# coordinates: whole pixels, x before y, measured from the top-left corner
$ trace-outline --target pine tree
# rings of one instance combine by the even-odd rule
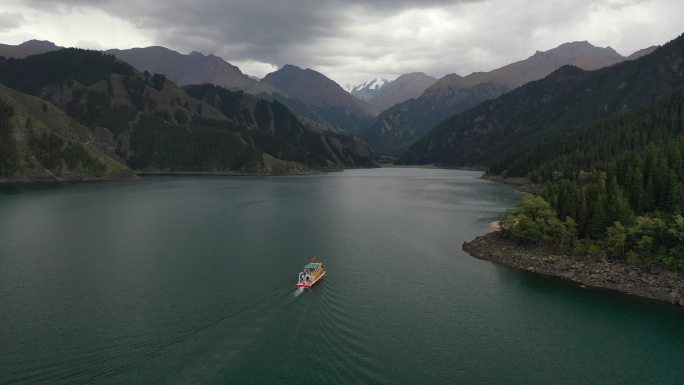
[[[589,212],[586,197],[584,190],[581,190],[579,196],[579,201],[577,217],[578,219],[578,233],[582,236],[586,235],[589,224]]]
[[[0,177],[12,175],[18,167],[18,153],[15,142],[12,127],[10,123],[10,118],[15,114],[11,106],[4,103],[0,102]]]
[[[684,214],[684,185],[678,180],[673,182],[671,186],[671,195],[670,212],[673,214]]]
[[[613,226],[609,227],[606,232],[606,250],[610,256],[618,256],[624,258],[625,254],[626,246],[629,234],[628,229],[623,226],[619,221],[616,221]]]
[[[606,209],[606,198],[605,194],[600,193],[602,194],[598,194],[596,201],[594,204],[589,226],[588,230],[588,234],[590,238],[598,240],[603,238],[605,234],[606,228],[606,222],[607,218]]]

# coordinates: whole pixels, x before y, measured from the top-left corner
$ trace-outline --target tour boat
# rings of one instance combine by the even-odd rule
[[[315,262],[315,258],[316,257],[312,258],[312,262],[305,265],[303,271],[299,273],[298,281],[295,287],[302,288],[310,288],[318,282],[324,277],[326,273],[322,263],[318,262]]]

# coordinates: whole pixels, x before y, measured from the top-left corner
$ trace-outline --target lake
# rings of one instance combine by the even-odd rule
[[[580,287],[474,259],[461,250],[462,243],[488,231],[486,223],[513,205],[521,195],[513,187],[479,179],[479,173],[470,171],[391,168],[347,171],[316,176],[268,177],[146,177],[137,181],[0,187],[0,384],[549,384],[684,384],[684,311],[678,307]],[[327,278],[310,290],[295,290],[297,275],[313,255],[326,265]]]

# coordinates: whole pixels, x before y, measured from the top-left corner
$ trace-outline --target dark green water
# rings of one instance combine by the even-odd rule
[[[383,169],[350,171],[322,176],[269,178],[156,177],[134,182],[95,183],[40,187],[6,187],[0,190],[0,384],[472,384],[684,384],[684,312],[680,308],[584,289],[476,260],[461,252],[461,243],[487,231],[485,222],[513,204],[519,196],[511,187],[478,179],[478,173],[447,170]],[[313,254],[326,264],[328,276],[312,290],[297,292],[294,287],[298,272]]]

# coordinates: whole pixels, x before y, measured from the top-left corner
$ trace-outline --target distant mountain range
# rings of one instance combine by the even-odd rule
[[[360,128],[369,124],[373,117],[372,110],[362,103],[358,103],[347,93],[338,91],[342,89],[335,83],[321,74],[309,69],[298,72],[296,82],[287,81],[282,74],[283,69],[268,75],[263,79],[259,80],[242,73],[239,68],[214,55],[204,55],[198,52],[193,52],[187,55],[161,47],[147,47],[122,50],[111,50],[107,52],[132,65],[139,70],[163,74],[180,85],[213,84],[232,90],[242,90],[268,100],[282,103],[319,130],[355,132]],[[284,66],[288,74],[295,74],[294,66]],[[315,90],[317,97],[311,97],[312,91],[306,90]]]
[[[419,97],[426,89],[435,83],[438,79],[420,72],[415,72],[402,75],[393,81],[378,90],[368,103],[373,107],[375,111],[382,112],[395,105],[410,99]]]
[[[21,92],[42,97],[80,125],[100,133],[93,148],[104,156],[138,171],[199,169],[216,171],[274,173],[373,165],[372,152],[362,141],[335,132],[356,133],[380,154],[398,156],[444,120],[545,77],[564,65],[573,65],[588,71],[651,55],[658,47],[644,48],[625,58],[610,47],[596,47],[585,41],[569,43],[488,72],[478,72],[465,76],[450,74],[438,80],[421,72],[402,75],[393,81],[374,79],[346,91],[336,83],[317,71],[286,65],[260,80],[242,73],[239,68],[216,56],[193,52],[186,55],[160,46],[106,51],[122,61],[83,50],[63,50],[52,42],[32,40],[18,45],[0,45],[0,56],[24,60],[12,62],[0,59],[0,82],[15,89],[4,92]],[[180,146],[180,138],[197,147],[215,133],[210,127],[227,126],[231,135],[217,134],[217,144],[247,160],[243,162],[214,154],[205,154],[206,159],[190,159]],[[433,161],[438,163],[480,165],[449,155],[435,155],[444,140],[430,133],[429,149],[416,146],[400,160],[405,163]],[[157,129],[150,131],[155,124],[165,127],[166,134]],[[176,153],[175,161],[165,151]]]
[[[195,51],[186,55],[164,47],[155,46],[143,48],[135,48],[123,50],[109,50],[105,53],[112,54],[141,71],[163,74],[173,81],[180,85],[202,84],[207,83],[234,90],[243,90],[255,95],[264,92],[278,92],[275,88],[254,79],[242,73],[239,68],[214,55],[205,55]]]
[[[545,52],[538,51],[528,58],[488,72],[476,72],[464,77],[454,74],[446,75],[431,86],[419,97],[393,106],[379,115],[373,125],[358,134],[381,154],[399,155],[443,120],[467,110],[486,100],[494,98],[529,82],[540,79],[564,65],[574,65],[587,70],[597,69],[615,64],[628,59],[609,47],[605,48],[596,47],[585,41],[564,44]],[[642,55],[653,49],[649,48],[635,53],[632,58]]]
[[[376,114],[367,103],[354,97],[335,82],[322,74],[311,69],[304,69],[291,65],[286,65],[276,71],[268,74],[260,81],[271,85],[291,96],[302,101],[333,127],[350,133],[354,133],[367,126],[372,122]]]
[[[627,57],[627,60],[634,60],[641,57],[649,54],[656,50],[660,46],[652,46],[637,51]]]
[[[389,81],[385,79],[377,78],[368,81],[356,86],[351,86],[347,87],[347,91],[357,98],[369,103],[373,110],[379,113],[394,105],[419,96],[430,86],[438,80],[421,72],[415,72],[402,75],[393,81]]]
[[[242,92],[234,92],[215,86],[192,87],[186,91],[160,74],[141,73],[128,64],[100,52],[74,49],[64,49],[17,60],[0,59],[0,82],[16,91],[40,97],[45,101],[18,122],[14,121],[16,114],[6,113],[11,125],[3,124],[4,136],[22,139],[8,145],[14,153],[28,153],[20,149],[27,135],[32,135],[27,122],[45,124],[47,136],[37,137],[37,158],[42,166],[37,165],[32,169],[45,171],[37,174],[21,165],[26,156],[13,157],[14,163],[0,158],[0,170],[4,170],[3,180],[25,180],[37,175],[54,174],[56,178],[90,179],[103,177],[128,170],[123,164],[139,172],[203,172],[281,174],[300,173],[349,167],[368,167],[374,165],[372,152],[366,144],[348,135],[317,132],[308,127],[280,103],[267,101]],[[50,118],[66,116],[79,124],[67,123],[83,134],[79,137],[59,128]],[[42,117],[53,105],[67,114]],[[57,140],[51,131],[61,132]],[[55,142],[62,148],[55,153]],[[119,166],[111,163],[112,158]]]
[[[567,64],[541,80],[531,82],[497,98],[485,102],[465,112],[445,120],[416,143],[400,159],[400,163],[411,164],[435,163],[440,165],[491,168],[498,173],[515,176],[520,175],[514,170],[527,170],[532,169],[539,154],[526,149],[543,140],[562,139],[559,135],[575,128],[593,125],[600,121],[629,112],[637,112],[641,109],[669,98],[676,92],[684,90],[684,35],[648,54],[642,55],[652,49],[641,52],[641,56],[633,60],[627,60],[612,66],[592,71],[588,71]],[[643,141],[620,138],[627,145]],[[582,141],[580,136],[572,140]],[[618,144],[601,143],[607,146]],[[595,147],[593,143],[585,147]]]
[[[502,67],[488,72],[476,72],[464,77],[454,74],[447,75],[440,79],[426,91],[427,95],[448,94],[454,89],[462,89],[485,83],[493,83],[513,89],[531,81],[540,79],[564,65],[573,65],[586,70],[592,70],[612,65],[626,59],[610,47],[603,48],[594,46],[586,41],[577,42],[566,43],[547,51],[538,51],[529,58]]]
[[[311,125],[322,131],[334,130],[333,125],[329,123],[320,117],[306,104],[271,85],[253,77],[242,73],[239,68],[214,55],[205,55],[195,51],[189,54],[184,54],[159,46],[136,48],[121,50],[111,50],[105,51],[130,64],[142,72],[158,73],[163,74],[176,83],[182,86],[204,84],[214,84],[230,90],[241,90],[271,101],[277,101],[285,105],[302,118],[306,119]]]
[[[23,58],[32,55],[44,53],[60,49],[63,48],[57,46],[53,43],[48,41],[34,40],[30,40],[18,45],[12,45],[0,44],[0,57],[13,58]]]
[[[215,84],[231,90],[242,90],[271,101],[277,101],[285,105],[315,128],[322,131],[329,130],[347,132],[355,132],[371,123],[375,115],[373,109],[364,102],[359,102],[341,89],[336,83],[323,75],[311,69],[292,71],[298,67],[286,66],[260,80],[254,78],[242,73],[239,68],[214,55],[207,55],[197,52],[183,54],[164,47],[153,46],[120,50],[116,49],[105,51],[132,65],[141,72],[164,74],[167,78],[182,86],[200,84]],[[50,42],[33,40],[17,45],[0,45],[0,56],[18,58],[53,51],[61,48]],[[374,85],[366,84],[365,92],[380,88],[383,82]],[[296,74],[296,79],[288,80],[287,76]]]

